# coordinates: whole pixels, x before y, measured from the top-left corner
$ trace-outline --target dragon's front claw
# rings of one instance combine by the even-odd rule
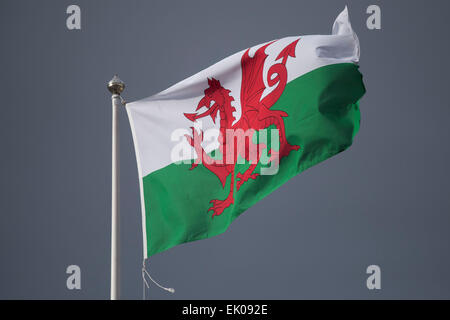
[[[198,132],[194,127],[191,127],[192,133],[194,138],[194,142],[196,142],[201,143],[203,140],[204,134],[202,130],[200,130],[200,135]]]
[[[185,136],[189,144],[193,147],[194,147],[194,141],[192,137],[186,134],[183,136]]]
[[[191,127],[192,133],[192,137],[186,134],[185,135],[186,138],[189,144],[196,149],[201,148],[201,143],[203,140],[204,134],[202,130],[200,130],[200,135],[194,127]]]
[[[197,156],[196,160],[192,164],[189,170],[191,170],[195,169],[198,165],[203,154],[203,149],[201,145],[201,143],[203,140],[203,131],[200,130],[200,135],[194,127],[191,127],[192,132],[192,136],[185,134],[187,141],[195,150],[197,154]]]

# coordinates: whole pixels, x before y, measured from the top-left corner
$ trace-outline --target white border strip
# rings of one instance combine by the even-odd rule
[[[139,153],[138,143],[135,130],[134,123],[130,109],[126,106],[125,106],[127,113],[131,129],[134,146],[138,172],[139,180],[140,198],[141,206],[142,222],[143,244],[143,255],[144,259],[147,259],[147,244],[146,219],[145,205],[144,196],[143,184],[142,169],[140,159],[141,159]]]

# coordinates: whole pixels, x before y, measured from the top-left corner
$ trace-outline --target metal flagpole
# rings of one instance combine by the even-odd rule
[[[120,249],[119,245],[120,237],[120,217],[119,196],[120,192],[119,185],[119,121],[118,117],[120,108],[122,104],[122,100],[120,96],[126,85],[116,75],[108,82],[107,87],[112,95],[112,187],[111,224],[111,273],[110,296],[111,300],[115,300],[119,299],[120,286]]]

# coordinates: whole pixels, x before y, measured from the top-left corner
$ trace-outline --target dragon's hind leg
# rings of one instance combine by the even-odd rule
[[[239,190],[243,183],[249,180],[250,179],[255,179],[260,175],[257,173],[253,173],[257,165],[257,163],[253,163],[255,164],[251,164],[249,168],[242,174],[243,173],[238,172],[236,177],[238,178],[237,183],[236,181],[237,190]]]
[[[213,213],[212,217],[217,216],[222,214],[224,210],[234,203],[234,198],[233,194],[234,188],[234,172],[231,172],[231,178],[230,191],[226,199],[222,200],[216,199],[214,199],[209,202],[213,204],[213,206],[212,207],[207,210],[209,211],[213,211]]]
[[[255,145],[250,139],[249,146],[247,150],[244,149],[239,152],[241,152],[241,156],[251,163],[248,169],[242,173],[238,172],[236,176],[237,178],[236,185],[238,191],[244,183],[250,179],[256,179],[259,175],[258,173],[254,173],[254,171],[261,158],[262,150],[266,148],[266,145],[261,143]]]

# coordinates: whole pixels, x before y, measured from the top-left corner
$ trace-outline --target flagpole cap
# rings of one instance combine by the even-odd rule
[[[109,91],[113,94],[115,94],[120,95],[123,91],[125,89],[125,85],[123,81],[116,75],[114,75],[114,77],[108,82],[107,87]]]

